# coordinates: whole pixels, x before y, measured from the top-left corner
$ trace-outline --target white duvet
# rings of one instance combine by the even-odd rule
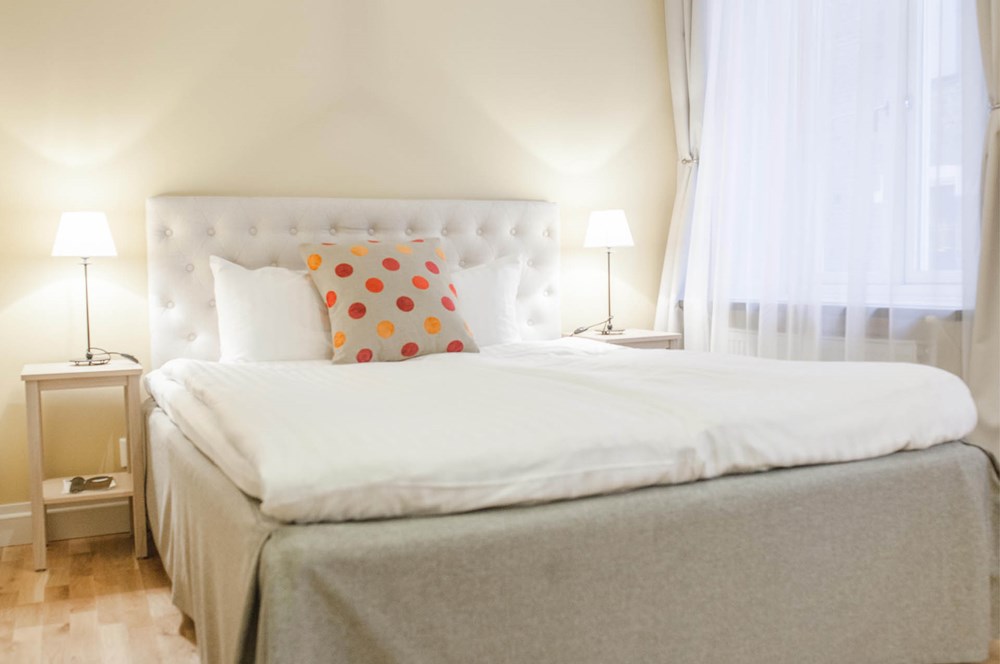
[[[260,499],[262,512],[288,522],[332,521],[468,511],[485,507],[563,499],[771,468],[864,459],[962,438],[975,427],[976,411],[967,389],[956,376],[928,367],[898,363],[833,363],[777,361],[692,352],[636,350],[576,339],[490,347],[480,354],[441,354],[401,362],[335,366],[327,362],[228,364],[176,359],[146,376],[146,388],[182,431],[245,492]]]

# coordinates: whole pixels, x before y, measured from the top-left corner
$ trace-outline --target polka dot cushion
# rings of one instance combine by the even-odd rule
[[[437,240],[416,240],[400,243],[369,240],[342,244],[302,245],[300,250],[314,283],[327,306],[332,327],[333,363],[354,363],[374,361],[398,361],[425,354],[448,352],[478,352],[478,348],[459,310],[458,294],[450,280],[443,250]]]

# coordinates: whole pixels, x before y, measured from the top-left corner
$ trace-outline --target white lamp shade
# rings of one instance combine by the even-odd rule
[[[635,245],[633,240],[624,211],[619,209],[612,210],[601,210],[591,212],[585,237],[584,247],[588,248],[601,247],[626,247]]]
[[[84,212],[64,212],[61,217],[52,251],[52,256],[68,256],[85,258],[117,255],[116,248],[109,227],[106,215],[102,212],[82,211]]]

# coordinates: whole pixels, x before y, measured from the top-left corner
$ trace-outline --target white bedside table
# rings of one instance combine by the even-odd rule
[[[146,557],[145,464],[139,390],[139,380],[143,370],[141,365],[128,361],[120,360],[97,366],[74,366],[67,362],[24,365],[21,376],[25,384],[32,516],[33,549],[35,570],[46,569],[46,505],[102,501],[114,499],[130,498],[132,506],[132,523],[135,557]],[[109,473],[117,484],[112,488],[63,494],[63,477],[45,479],[43,465],[43,451],[41,393],[46,390],[70,389],[123,386],[129,454],[128,472]]]
[[[638,329],[626,329],[620,334],[602,335],[599,331],[591,330],[573,336],[607,343],[642,349],[679,349],[682,337],[681,333],[671,333]]]

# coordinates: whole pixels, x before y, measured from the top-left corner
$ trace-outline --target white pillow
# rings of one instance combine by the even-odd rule
[[[521,259],[517,256],[508,256],[489,263],[452,273],[452,281],[456,289],[464,318],[472,330],[479,347],[520,341],[521,337],[516,315],[516,299],[522,271]]]
[[[210,256],[210,265],[215,281],[215,298],[218,317],[222,362],[328,359],[332,356],[332,345],[326,308],[306,272],[277,267],[267,267],[251,270],[216,256]]]

